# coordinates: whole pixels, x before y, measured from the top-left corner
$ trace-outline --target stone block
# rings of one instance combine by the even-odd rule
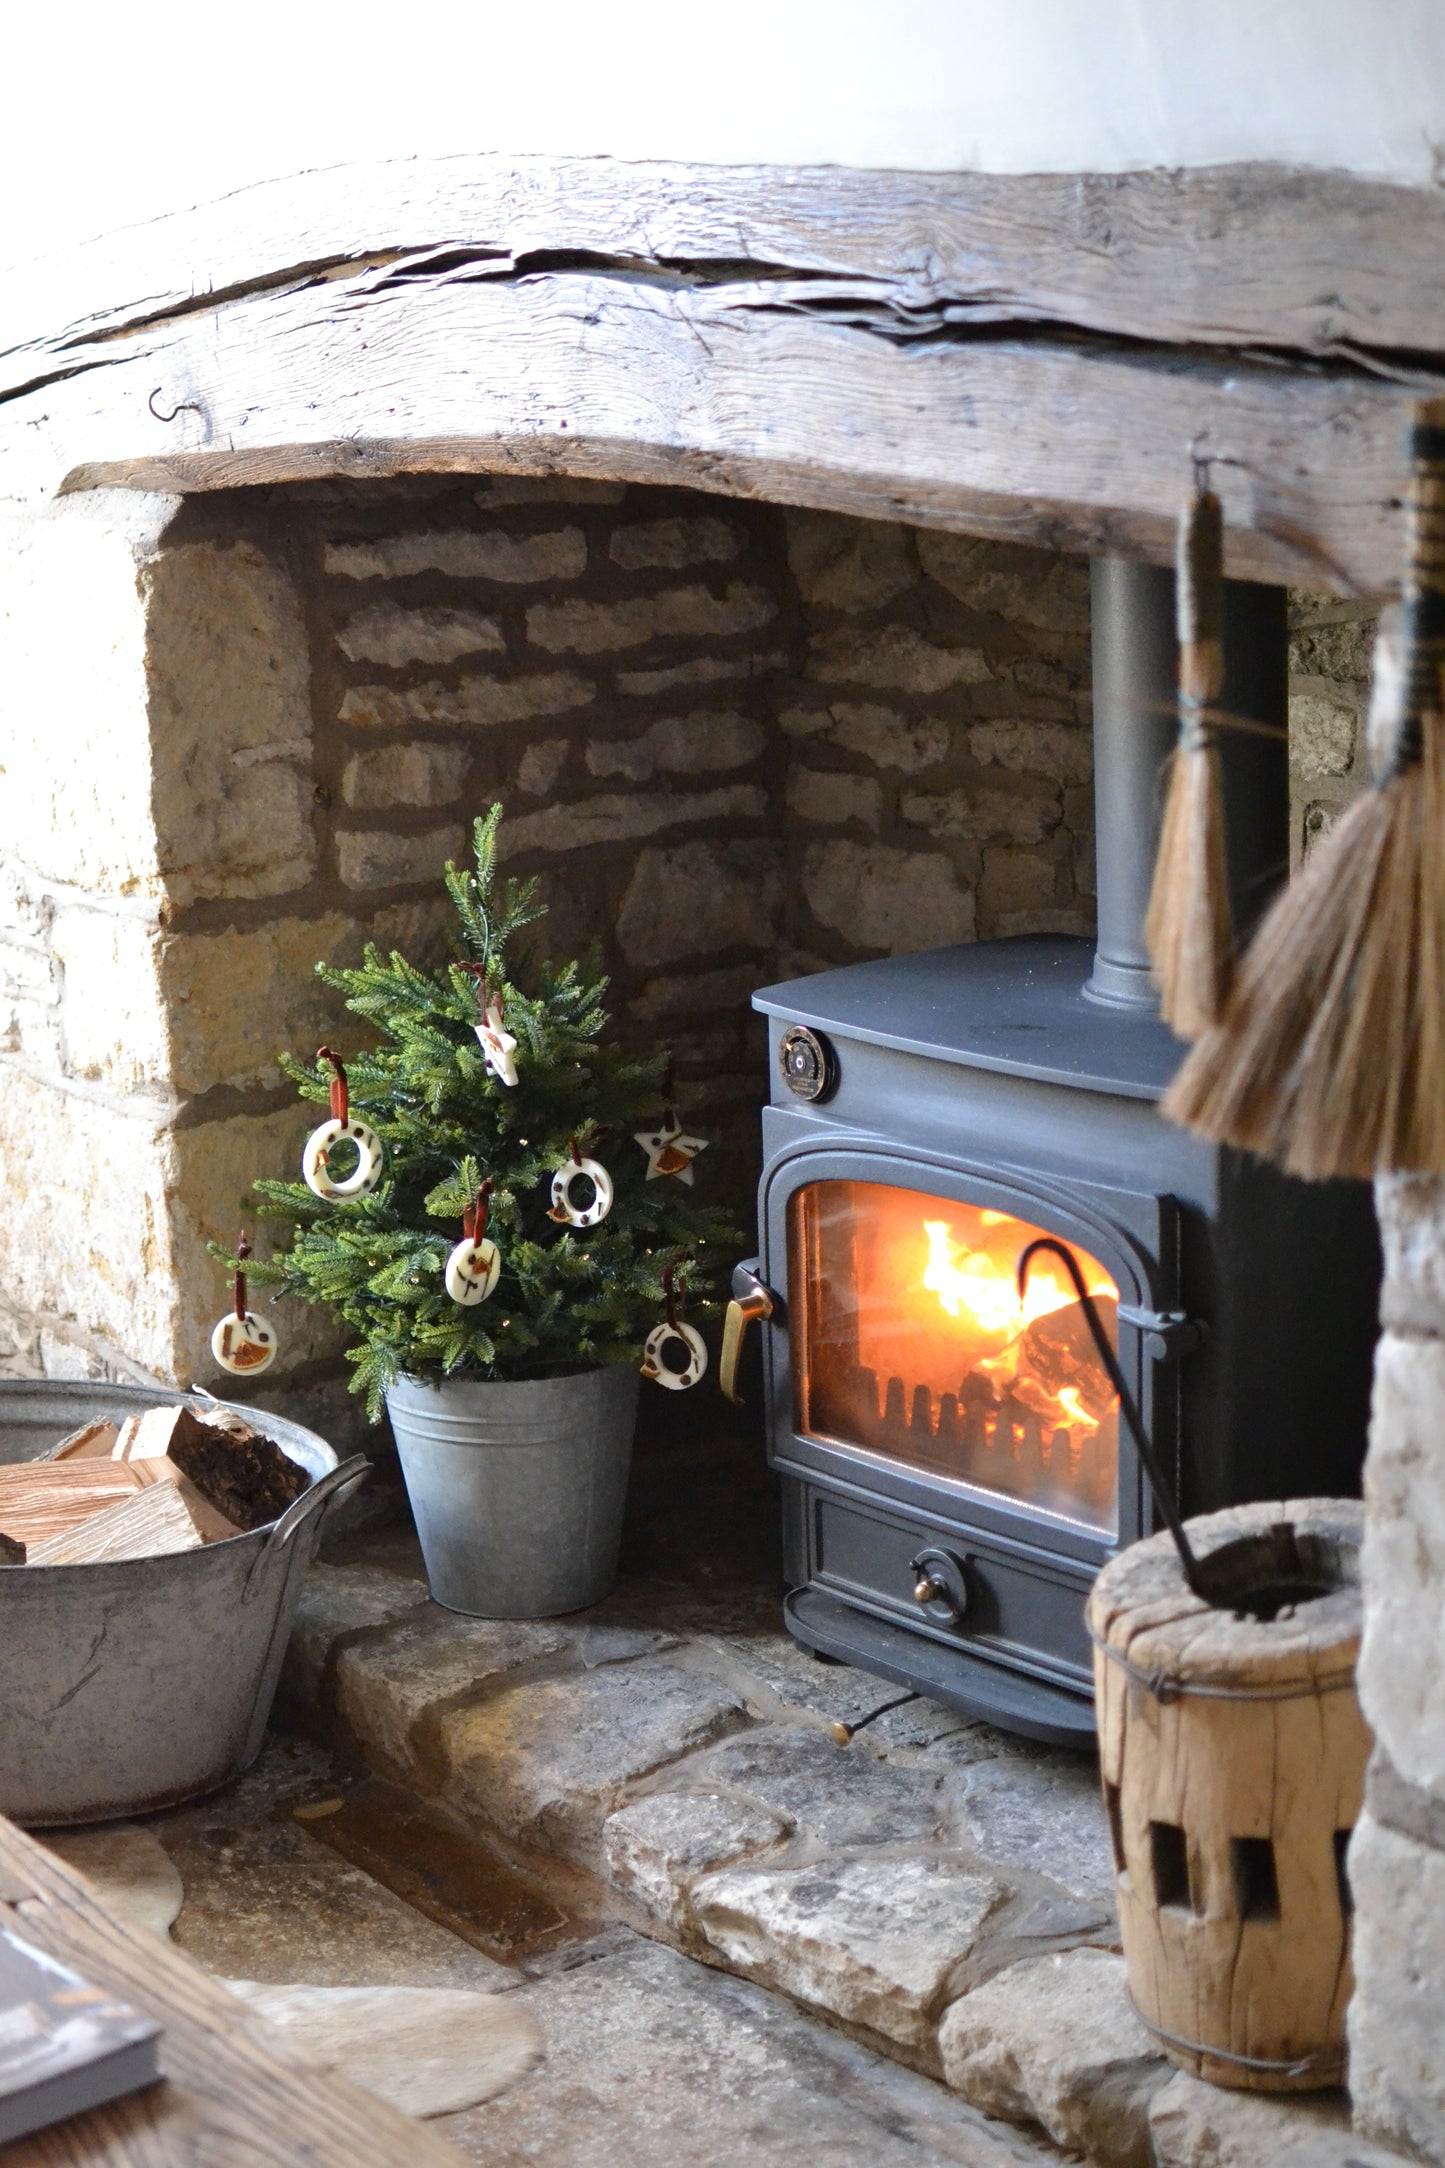
[[[537,742],[526,749],[518,765],[517,786],[524,795],[539,797],[548,796],[556,785],[571,749],[571,741],[563,737]]]
[[[605,843],[643,838],[675,827],[714,822],[761,819],[767,811],[767,793],[759,786],[738,784],[692,794],[658,791],[628,796],[605,794],[510,819],[499,836],[502,854],[509,858],[530,851],[566,852]]]
[[[1303,778],[1346,776],[1353,766],[1362,711],[1360,698],[1342,697],[1341,688],[1325,679],[1292,679],[1289,697],[1289,748],[1291,767]]]
[[[1293,675],[1323,679],[1333,684],[1366,687],[1370,677],[1378,613],[1368,608],[1352,616],[1342,615],[1338,604],[1326,605],[1322,621],[1293,625],[1290,640],[1290,667]]]
[[[653,1916],[680,1930],[688,1920],[687,1891],[700,1876],[737,1860],[754,1857],[782,1841],[790,1830],[786,1819],[768,1809],[718,1793],[657,1792],[638,1799],[609,1816],[603,1829],[603,1854],[608,1877]]]
[[[612,602],[591,601],[576,597],[534,604],[527,612],[527,635],[532,644],[547,651],[598,654],[640,645],[662,638],[704,638],[734,636],[756,630],[776,617],[777,605],[761,588],[734,580],[721,598],[702,585],[690,585],[651,596],[632,597]]]
[[[1302,818],[1302,856],[1306,857],[1333,828],[1345,810],[1345,803],[1316,801],[1305,806]]]
[[[991,1918],[1008,1900],[1003,1884],[948,1854],[897,1859],[825,1860],[797,1869],[729,1868],[705,1877],[692,1888],[692,1914],[704,1938],[734,1965],[765,1984],[919,2053],[931,2046],[936,2006],[955,1967],[972,1952]]]
[[[439,806],[451,804],[460,795],[471,757],[470,747],[423,742],[372,747],[353,755],[347,763],[342,776],[342,797],[348,806],[362,810],[383,810],[392,806]]]
[[[410,1775],[418,1770],[421,1745],[417,1730],[427,1716],[476,1697],[516,1668],[561,1654],[568,1646],[568,1628],[555,1621],[465,1619],[426,1601],[395,1619],[388,1630],[341,1649],[335,1665],[337,1713],[369,1757],[377,1757],[393,1772]]]
[[[1008,912],[1032,912],[1052,906],[1057,896],[1057,872],[1054,863],[1027,850],[995,846],[986,850],[978,893],[979,909],[993,916]]]
[[[942,840],[964,840],[979,843],[1003,839],[1024,845],[1045,840],[1059,824],[1060,810],[1058,791],[1040,787],[1007,789],[972,782],[945,792],[904,794],[899,808],[904,821]]]
[[[396,946],[421,965],[433,958],[444,907],[440,900],[427,899],[391,908],[367,920],[332,912],[316,919],[280,918],[242,931],[168,936],[161,944],[161,997],[169,1028],[169,1080],[176,1091],[193,1095],[217,1086],[274,1088],[282,1079],[275,1057],[282,1048],[306,1056],[337,1027],[341,998],[316,976],[317,962],[343,966],[359,959],[365,937],[374,938],[385,954]]]
[[[323,561],[326,573],[350,579],[405,578],[427,573],[512,584],[575,579],[586,569],[587,543],[581,528],[568,527],[552,532],[514,536],[499,530],[436,530],[326,546]]]
[[[514,1997],[463,1989],[378,1985],[351,1986],[269,1985],[232,1978],[222,1982],[228,1992],[286,2035],[298,2050],[403,2114],[417,2118],[453,2115],[510,2090],[542,2059],[543,2043],[537,2024]]]
[[[286,570],[247,542],[227,548],[196,544],[166,552],[143,570],[141,581],[147,616],[146,668],[150,726],[150,797],[159,869],[172,904],[183,906],[204,898],[252,898],[279,895],[308,883],[316,867],[311,771],[310,657],[300,606]]]
[[[594,1863],[599,1859],[602,1824],[621,1802],[624,1788],[748,1722],[739,1698],[713,1679],[671,1658],[660,1656],[506,1689],[479,1707],[454,1712],[440,1719],[441,1749],[448,1771],[444,1797],[455,1810],[478,1813],[518,1840],[542,1842],[568,1856]]]
[[[1445,1474],[1439,1446],[1445,1419],[1445,1341],[1386,1332],[1377,1348],[1370,1448],[1364,1479],[1368,1509],[1363,1557],[1365,1629],[1358,1675],[1362,1704],[1378,1740],[1401,1777],[1445,1801],[1445,1705],[1441,1696],[1438,1652],[1445,1627]]]
[[[1374,2145],[1343,2129],[1324,2129],[1316,2132],[1298,2143],[1287,2141],[1283,2149],[1271,2159],[1270,2168],[1405,2168],[1406,2156]]]
[[[1026,625],[1050,632],[1081,635],[1089,632],[1089,572],[1085,559],[921,528],[916,539],[924,571],[971,610],[1000,616],[1013,625]]]
[[[941,854],[911,852],[879,844],[860,844],[842,839],[809,843],[804,855],[801,884],[806,904],[821,924],[841,933],[861,949],[901,955],[932,946],[973,940],[975,929],[974,897],[959,886],[951,861]]]
[[[967,740],[970,753],[979,764],[1000,766],[1014,772],[1045,778],[1060,785],[1081,785],[1091,782],[1093,771],[1092,735],[1086,723],[1071,724],[1029,719],[997,719],[970,726]]]
[[[80,1333],[107,1341],[159,1376],[175,1375],[174,1261],[164,1200],[170,1168],[164,1102],[140,1096],[128,1105],[55,1087],[12,1067],[0,1103],[0,1187],[6,1202],[0,1221],[0,1284],[10,1305],[20,1312],[43,1312]]]
[[[344,885],[355,890],[371,890],[438,880],[446,863],[463,858],[467,836],[458,825],[415,835],[400,835],[387,830],[339,831],[336,840],[338,869]]]
[[[825,512],[789,508],[785,514],[789,564],[804,603],[851,613],[873,610],[892,600],[919,577],[912,530],[898,523],[867,520]]]
[[[1097,1773],[1091,1763],[1061,1752],[1027,1758],[1012,1752],[966,1768],[950,1783],[948,1795],[954,1818],[954,1840],[968,1845],[1001,1870],[1033,1874],[1054,1882],[1075,1900],[1113,1916],[1114,1870],[1108,1828]]]
[[[862,755],[878,766],[915,774],[941,763],[955,747],[954,727],[940,717],[908,717],[874,704],[839,701],[829,707],[829,740],[843,749]]]
[[[711,1014],[731,1010],[745,1014],[752,991],[758,983],[759,963],[754,962],[710,972],[702,971],[650,978],[628,1004],[628,1014],[641,1022],[665,1024],[669,1019],[692,1014]]]
[[[793,767],[788,772],[786,797],[789,810],[807,824],[829,826],[855,823],[876,833],[881,822],[882,792],[876,779],[843,771],[815,770]]]
[[[568,475],[498,475],[489,476],[473,493],[475,502],[484,509],[537,504],[590,505],[614,505],[622,502],[628,493],[626,483]]]
[[[594,685],[573,673],[562,671],[511,678],[479,674],[462,677],[454,687],[433,681],[403,689],[381,684],[354,686],[347,690],[339,708],[339,721],[354,726],[400,728],[415,724],[484,727],[555,715],[589,704],[596,697]]]
[[[1014,2130],[988,2124],[956,2096],[791,2007],[785,2000],[651,1940],[616,1930],[572,1946],[523,1991],[547,2038],[547,2081],[519,2086],[480,2111],[448,2125],[446,2135],[468,2157],[513,2167],[547,2163],[569,2168],[584,2154],[587,2168],[800,2168],[1058,2168],[1057,2160]]]
[[[0,517],[0,681],[5,687],[4,791],[0,795],[0,845],[40,875],[93,891],[158,900],[162,893],[151,804],[151,753],[146,670],[146,606],[138,580],[137,541],[118,515],[179,502],[138,497],[122,508],[69,497],[41,516]]]
[[[613,563],[627,570],[651,568],[677,570],[701,563],[732,561],[741,551],[744,539],[736,527],[721,518],[705,515],[640,522],[615,529],[607,552]]]
[[[315,1106],[298,1103],[264,1114],[244,1114],[176,1129],[169,1138],[163,1180],[152,1207],[165,1248],[161,1275],[171,1306],[173,1350],[161,1374],[197,1380],[220,1392],[228,1382],[210,1354],[210,1333],[230,1297],[224,1268],[206,1256],[207,1241],[233,1242],[238,1229],[247,1228],[262,1255],[277,1242],[264,1222],[258,1229],[252,1184],[260,1177],[296,1178],[304,1139],[319,1118]],[[267,1383],[311,1362],[337,1362],[348,1335],[325,1308],[290,1300],[272,1313],[280,1343],[276,1368]],[[256,1308],[270,1310],[269,1290],[253,1287]]]
[[[624,695],[642,697],[700,684],[766,677],[787,667],[790,658],[782,653],[723,656],[694,656],[680,663],[640,671],[618,672],[615,679],[617,690]]]
[[[474,654],[503,652],[506,644],[498,620],[477,610],[439,607],[409,608],[387,600],[351,614],[337,629],[337,644],[348,659],[398,669],[414,663],[447,664]]]
[[[763,750],[766,736],[760,723],[734,711],[699,711],[684,717],[662,717],[638,738],[597,740],[588,744],[586,759],[589,771],[601,777],[620,773],[635,781],[649,780],[655,772],[694,774],[728,771],[749,765]]]
[[[841,1747],[816,1724],[798,1723],[752,1730],[689,1763],[687,1782],[697,1788],[718,1786],[734,1795],[743,1795],[787,1817],[811,1843],[832,1851],[932,1841],[943,1822],[941,1779],[935,1772],[885,1763],[858,1746]]]
[[[1343,2093],[1276,2095],[1223,2090],[1180,2071],[1154,2096],[1150,2108],[1150,2129],[1158,2168],[1273,2168],[1287,2148],[1302,2141],[1348,2136],[1350,2108]]]
[[[1349,2012],[1350,2082],[1358,2127],[1366,2136],[1435,2163],[1445,2157],[1445,2064],[1440,2047],[1445,2034],[1445,1852],[1379,1823],[1367,1808],[1349,1847],[1349,1874],[1356,1905],[1353,1952],[1356,1986]]]
[[[52,950],[60,971],[66,1063],[71,1074],[100,1083],[121,1094],[144,1088],[163,1091],[174,1082],[169,1058],[171,1033],[162,974],[163,943],[149,916],[76,909],[57,912],[52,933]]]
[[[1078,936],[1092,936],[1095,931],[1095,913],[1091,903],[1077,901],[1067,905],[1050,904],[1014,910],[999,911],[992,916],[990,938],[998,938],[1055,933]]]
[[[1423,1175],[1380,1175],[1375,1182],[1375,1201],[1384,1257],[1384,1277],[1381,1303],[1383,1323],[1402,1332],[1445,1336],[1445,1179]]]
[[[1123,1958],[1101,1950],[1085,1948],[1014,1964],[948,2007],[938,2033],[945,2081],[983,2113],[1013,2122],[1039,2124],[1057,2145],[1111,2168],[1155,2168],[1149,2128],[1149,2102],[1172,2073],[1135,2015],[1128,1996]]]
[[[283,1671],[283,1687],[294,1713],[314,1718],[321,1713],[321,1693],[328,1666],[349,1637],[389,1625],[429,1601],[426,1581],[372,1566],[330,1565],[317,1561],[310,1567],[298,1604]]]
[[[935,695],[949,689],[986,683],[992,674],[981,650],[970,646],[947,648],[931,644],[909,626],[891,625],[863,632],[847,627],[816,636],[810,641],[809,674],[821,683],[846,683],[913,694]]]
[[[766,946],[774,937],[784,895],[780,847],[770,841],[740,839],[726,842],[700,841],[642,851],[617,913],[617,936],[623,955],[634,965],[651,968],[730,948]]]

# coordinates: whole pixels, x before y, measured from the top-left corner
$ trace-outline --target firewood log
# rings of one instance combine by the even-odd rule
[[[23,1462],[0,1465],[0,1531],[30,1548],[70,1529],[112,1505],[133,1495],[141,1485],[132,1468],[114,1461],[83,1459],[60,1462]]]
[[[31,1566],[109,1562],[168,1554],[200,1547],[202,1536],[175,1484],[160,1480],[140,1487],[129,1497],[92,1516],[83,1523],[29,1548],[27,1562]]]

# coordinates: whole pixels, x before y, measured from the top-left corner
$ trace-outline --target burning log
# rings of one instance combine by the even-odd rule
[[[1055,1403],[1063,1402],[1062,1413],[1067,1423],[1071,1403],[1063,1397],[1069,1393],[1081,1417],[1096,1426],[1114,1406],[1114,1390],[1098,1358],[1082,1306],[1075,1302],[1036,1318],[1023,1335],[1020,1345],[1019,1384],[1042,1390]],[[1102,1293],[1094,1297],[1095,1306],[1106,1329],[1114,1327],[1118,1302]]]

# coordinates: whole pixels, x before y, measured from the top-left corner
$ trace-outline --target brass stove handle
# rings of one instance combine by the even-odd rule
[[[748,1324],[772,1317],[776,1306],[774,1296],[749,1267],[740,1265],[733,1274],[733,1295],[726,1310],[719,1374],[720,1391],[733,1404],[741,1404],[741,1396],[737,1388],[737,1371]]]

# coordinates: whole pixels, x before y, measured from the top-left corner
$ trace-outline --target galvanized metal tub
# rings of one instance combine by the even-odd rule
[[[640,1380],[632,1366],[613,1366],[570,1376],[524,1381],[447,1380],[439,1385],[403,1378],[388,1393],[388,1408],[434,1599],[446,1607],[473,1616],[508,1618],[545,1617],[578,1610],[601,1599],[615,1580]]]
[[[369,1471],[364,1455],[340,1465],[331,1446],[302,1426],[266,1412],[259,1427],[313,1478],[308,1489],[276,1523],[187,1552],[148,1559],[86,1565],[0,1567],[0,1812],[25,1825],[40,1826],[103,1820],[160,1808],[209,1792],[249,1765],[259,1752],[300,1590],[329,1508],[351,1492]],[[95,1383],[0,1381],[0,1462],[35,1458],[84,1421],[108,1415],[117,1420],[173,1397],[203,1409],[206,1397]],[[256,1422],[256,1410],[236,1410]]]

